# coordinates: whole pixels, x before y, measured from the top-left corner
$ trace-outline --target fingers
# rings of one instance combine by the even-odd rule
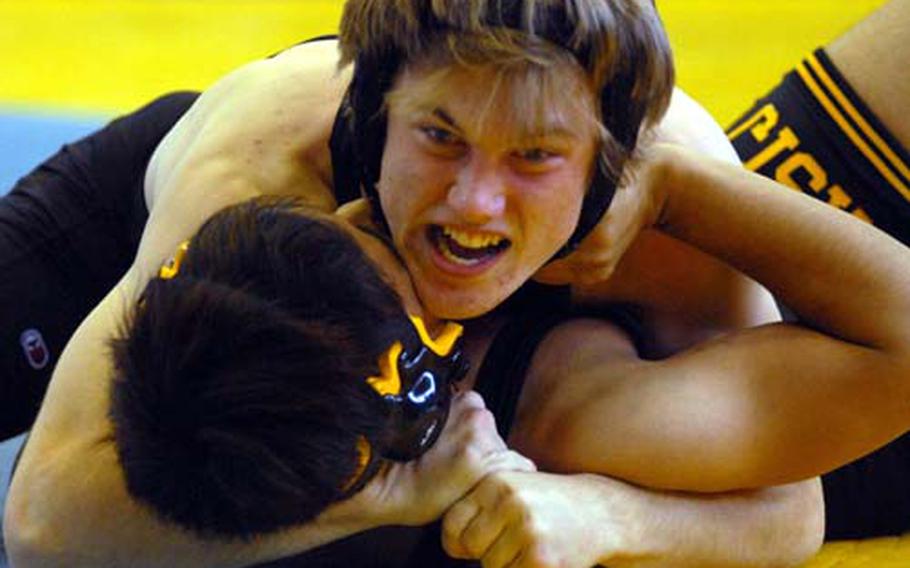
[[[512,450],[505,450],[492,455],[488,461],[487,465],[488,473],[504,471],[512,471],[533,472],[537,471],[536,465],[533,461],[518,453]]]
[[[488,476],[469,494],[450,509],[446,514],[442,522],[443,536],[443,547],[452,557],[466,559],[479,559],[484,557],[506,527],[508,520],[502,509],[498,506],[503,497],[502,492],[504,487],[497,482],[495,478]]]
[[[523,545],[522,541],[514,537],[513,532],[508,528],[503,531],[481,559],[483,568],[511,568],[515,566],[519,566],[522,559]]]
[[[462,536],[465,530],[480,513],[482,509],[468,496],[452,506],[442,519],[442,544],[444,549],[449,556],[460,559],[473,559],[478,557],[472,555],[470,551],[462,542]]]
[[[450,414],[456,416],[460,413],[478,409],[486,409],[485,403],[481,395],[475,391],[464,391],[453,396],[452,400]]]

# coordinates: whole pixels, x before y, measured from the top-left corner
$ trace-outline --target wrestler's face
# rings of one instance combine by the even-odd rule
[[[559,87],[569,93],[534,109],[516,108],[515,86],[491,69],[451,67],[444,73],[408,69],[400,75],[388,98],[388,129],[378,189],[383,212],[390,228],[393,241],[402,256],[423,306],[435,316],[456,319],[478,316],[494,308],[519,287],[566,243],[576,226],[595,155],[594,97],[581,71]]]

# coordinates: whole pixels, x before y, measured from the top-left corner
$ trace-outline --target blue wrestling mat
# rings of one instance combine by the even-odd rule
[[[0,109],[0,195],[7,193],[17,180],[58,150],[64,143],[76,140],[94,130],[106,122],[108,118],[100,115],[70,116],[31,111],[15,111],[11,109]]]
[[[7,488],[12,470],[12,466],[22,444],[25,434],[6,441],[0,442],[0,511],[1,513],[6,500]],[[0,539],[0,568],[8,568],[3,545],[2,539]],[[0,529],[2,529],[2,515],[0,515]]]

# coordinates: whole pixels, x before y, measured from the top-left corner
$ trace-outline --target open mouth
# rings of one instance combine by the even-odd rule
[[[446,260],[459,266],[470,267],[478,266],[487,262],[496,257],[511,246],[511,242],[502,236],[491,233],[462,231],[448,226],[430,225],[428,229],[428,238],[440,255]]]

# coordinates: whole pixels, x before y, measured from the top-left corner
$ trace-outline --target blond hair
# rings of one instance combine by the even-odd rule
[[[572,122],[568,115],[579,117],[598,141],[603,142],[609,135],[600,121],[599,105],[595,102],[593,86],[582,68],[571,54],[551,44],[537,40],[529,48],[528,39],[511,30],[497,30],[491,34],[483,36],[456,36],[450,33],[421,57],[419,61],[409,65],[399,74],[399,78],[386,95],[386,104],[407,107],[426,100],[439,100],[451,86],[453,79],[466,69],[483,74],[488,80],[484,86],[485,90],[469,120],[473,123],[471,130],[484,134],[494,128],[493,114],[499,123],[515,124],[519,129],[509,129],[510,134],[521,136],[544,131],[546,126],[564,126]],[[420,73],[420,81],[403,89],[401,80],[413,71]]]

